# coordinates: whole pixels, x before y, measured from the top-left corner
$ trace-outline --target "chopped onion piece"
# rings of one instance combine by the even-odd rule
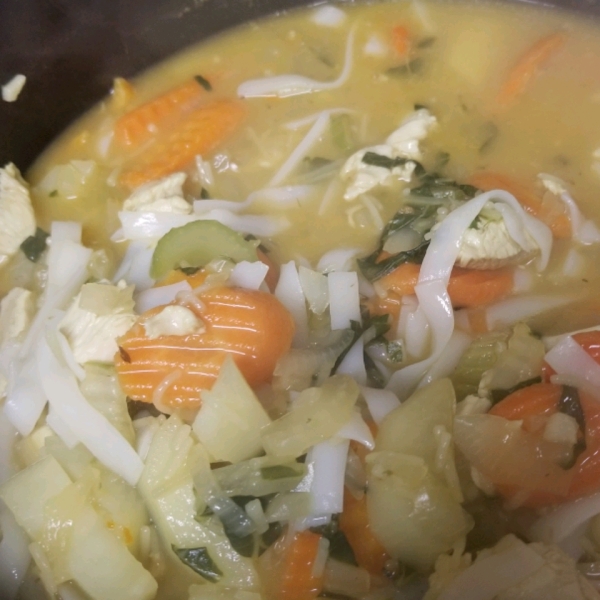
[[[112,281],[115,284],[122,279],[135,286],[137,292],[143,291],[152,287],[156,281],[149,276],[154,248],[147,245],[147,242],[141,241],[134,241],[129,244],[124,257]]]
[[[371,431],[359,412],[355,412],[351,420],[338,431],[337,436],[342,439],[354,440],[361,444],[370,450],[373,450],[375,446],[375,442]]]
[[[352,346],[339,365],[336,372],[340,374],[345,374],[351,376],[360,385],[366,385],[367,381],[367,376],[364,358],[364,341],[362,335]]]
[[[329,558],[325,566],[323,586],[324,591],[335,596],[340,595],[344,597],[360,599],[365,597],[370,590],[371,580],[369,573],[365,569],[343,562]]]
[[[251,262],[243,261],[234,266],[229,277],[229,281],[230,285],[252,290],[258,290],[262,285],[269,269],[268,265],[260,261]]]
[[[131,485],[136,485],[143,468],[143,463],[133,448],[108,420],[90,405],[81,392],[74,377],[68,369],[60,364],[45,340],[42,339],[37,350],[37,360],[39,375],[45,393],[51,406],[64,423],[94,455],[101,463],[124,479]]]
[[[24,579],[31,561],[31,557],[28,549],[29,541],[23,529],[19,526],[10,510],[3,508],[0,512],[0,529],[2,533],[2,538],[0,542],[0,587],[6,600],[12,600],[16,598],[20,586]]]
[[[338,88],[345,84],[351,73],[353,63],[352,56],[352,48],[354,40],[354,29],[348,35],[346,45],[344,66],[338,78],[330,82],[321,82],[297,75],[283,75],[247,81],[241,84],[237,91],[239,96],[244,98],[267,97],[277,96],[283,98],[296,95]]]
[[[600,388],[600,366],[571,336],[567,336],[560,342],[555,345],[545,356],[545,361],[560,375],[573,375],[584,379],[592,384],[595,388]]]
[[[321,6],[314,10],[311,18],[314,23],[321,26],[334,28],[340,26],[346,18],[346,12],[335,6],[326,4]]]
[[[395,394],[388,390],[384,390],[366,387],[361,387],[361,393],[366,402],[373,421],[378,425],[382,422],[386,415],[399,406],[400,402]]]
[[[323,273],[329,273],[337,271],[351,271],[355,262],[355,258],[360,252],[360,250],[356,248],[341,248],[339,249],[333,250],[323,255],[319,261],[317,266],[317,270]]]
[[[306,302],[299,276],[297,268],[293,260],[281,266],[279,280],[274,293],[279,300],[292,315],[296,326],[293,343],[294,347],[305,347],[308,341],[308,316],[306,306]]]
[[[301,286],[306,299],[312,312],[320,316],[324,312],[329,305],[329,291],[327,277],[321,273],[314,271],[301,265],[298,270]]]
[[[169,304],[175,300],[178,293],[182,291],[191,291],[192,289],[187,281],[182,281],[171,285],[155,287],[143,291],[136,296],[135,303],[135,309],[138,314],[143,313],[155,307]]]

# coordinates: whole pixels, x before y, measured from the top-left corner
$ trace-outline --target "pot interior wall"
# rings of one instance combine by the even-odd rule
[[[190,44],[233,25],[271,13],[316,2],[309,0],[3,0],[0,4],[0,83],[4,83],[18,72],[27,75],[27,83],[17,102],[12,103],[0,102],[0,166],[12,159],[21,169],[26,168],[52,139],[73,120],[108,92],[114,75],[128,77]],[[545,3],[600,16],[600,0],[554,0]]]

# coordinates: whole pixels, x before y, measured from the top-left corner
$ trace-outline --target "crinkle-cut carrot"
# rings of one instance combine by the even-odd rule
[[[200,406],[200,391],[211,388],[227,355],[231,355],[249,384],[254,387],[270,381],[278,359],[289,350],[294,332],[294,323],[290,314],[274,296],[265,292],[235,288],[217,287],[197,295],[204,307],[187,305],[204,323],[207,331],[183,336],[167,335],[152,339],[147,338],[144,322],[164,309],[163,305],[145,312],[127,333],[118,339],[119,351],[114,358],[120,385],[130,399],[153,403],[153,394],[175,371],[180,373],[161,393],[161,404],[169,407],[196,408]]]
[[[469,308],[484,306],[509,295],[513,287],[513,272],[508,269],[484,270],[466,269],[455,267],[452,272],[448,285],[448,290],[453,306]],[[399,296],[414,294],[421,265],[406,263],[401,265],[377,282],[377,287],[383,290],[390,291]]]
[[[527,87],[530,82],[538,72],[563,45],[566,41],[567,37],[563,32],[555,32],[540,39],[536,42],[522,55],[511,69],[500,90],[496,98],[496,103],[499,108],[505,108],[513,104],[522,93],[524,93]]]
[[[161,125],[172,117],[179,115],[183,110],[196,102],[200,101],[205,90],[196,80],[192,79],[145,103],[120,117],[116,122],[113,130],[115,142],[120,146],[126,148],[138,147],[151,138]],[[117,91],[117,79],[113,90]]]
[[[390,558],[383,546],[374,535],[371,529],[368,516],[366,495],[359,499],[355,498],[346,488],[344,496],[343,511],[339,518],[339,527],[346,537],[354,553],[358,565],[374,576],[383,576],[386,563]]]
[[[534,188],[502,174],[486,171],[482,171],[471,176],[468,183],[484,191],[489,191],[495,189],[501,189],[509,192],[516,198],[526,211],[539,219],[549,227],[556,238],[567,238],[571,236],[571,224],[563,202],[544,199],[537,194]]]
[[[262,576],[266,600],[313,600],[321,593],[323,586],[323,575],[314,572],[319,553],[322,536],[308,530],[296,532],[292,535],[285,533],[259,558],[259,571]]]
[[[397,25],[392,30],[392,46],[397,56],[401,58],[407,58],[411,48],[411,42],[409,30],[404,25]]]
[[[169,134],[153,143],[142,155],[136,165],[123,172],[119,179],[120,183],[131,188],[137,187],[149,181],[155,180],[186,167],[197,155],[206,155],[212,151],[238,128],[246,113],[244,105],[239,101],[227,101],[223,100],[202,106],[187,114],[183,120],[177,124]]]
[[[560,496],[534,489],[524,501],[524,505],[534,508],[563,503],[600,490],[600,403],[584,391],[578,390],[586,425],[585,432],[586,450],[580,454],[573,468],[574,474],[566,496]],[[528,424],[534,422],[535,417],[550,416],[557,412],[563,386],[549,383],[540,383],[515,391],[493,407],[490,411],[491,414],[513,420],[523,420],[524,429],[535,429]],[[505,497],[513,497],[522,491],[510,486],[501,486],[500,491]]]

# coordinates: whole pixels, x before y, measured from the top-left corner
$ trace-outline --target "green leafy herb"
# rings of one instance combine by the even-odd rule
[[[386,70],[386,74],[393,77],[404,77],[419,74],[423,71],[425,64],[424,60],[420,57],[417,57],[404,64],[393,67]]]
[[[207,91],[212,91],[212,86],[210,82],[207,79],[200,75],[195,75],[195,80]]]
[[[20,246],[20,248],[27,258],[32,262],[37,262],[46,248],[46,242],[49,234],[38,227],[34,235],[25,239]]]
[[[499,132],[498,127],[494,123],[490,121],[485,123],[482,128],[482,134],[483,140],[479,148],[479,154],[483,155],[491,149],[495,142],[498,136]]]
[[[364,357],[365,369],[367,377],[367,386],[378,389],[383,389],[386,383],[385,379],[383,375],[369,355],[365,353]]]
[[[426,174],[421,177],[421,185],[410,190],[411,195],[434,198],[441,200],[456,200],[460,201],[472,199],[479,191],[476,187],[466,184],[459,184],[453,180],[442,176],[438,173],[434,172]]]
[[[352,121],[350,115],[346,113],[334,115],[330,119],[330,130],[333,142],[336,147],[343,152],[347,152],[353,149],[356,145],[355,137],[352,128]]]
[[[429,245],[429,241],[425,240],[413,249],[396,254],[378,262],[380,250],[364,258],[357,260],[357,263],[364,276],[371,281],[375,281],[390,273],[403,263],[421,263]]]
[[[312,532],[317,533],[329,540],[329,556],[334,559],[347,564],[357,565],[357,563],[354,552],[345,535],[339,528],[339,520],[336,514],[329,524],[324,526],[311,528]]]
[[[415,103],[414,105],[414,109],[415,111],[427,109],[429,108],[426,105],[418,103]]]
[[[279,522],[269,523],[269,528],[266,532],[262,534],[260,542],[259,555],[263,552],[273,544],[281,535],[283,531],[283,525]]]
[[[364,154],[361,160],[364,164],[386,168],[391,170],[395,167],[402,166],[415,161],[402,157],[396,157],[392,158],[369,151]]]
[[[211,197],[209,192],[206,188],[202,187],[200,194],[200,198],[204,200],[210,199]]]
[[[573,448],[572,456],[566,464],[560,465],[567,470],[574,466],[580,454],[585,451],[587,446],[585,435],[586,426],[585,415],[581,403],[578,390],[574,387],[563,384],[558,406],[558,411],[575,419],[579,429],[579,434],[578,439]]]
[[[213,583],[217,583],[223,574],[211,557],[206,547],[179,549],[172,545],[173,550],[180,560],[198,574],[207,580]]]
[[[266,480],[275,480],[287,478],[300,477],[304,474],[304,469],[300,470],[288,465],[274,465],[261,468],[260,470],[262,478]]]
[[[439,171],[443,169],[448,163],[450,159],[450,154],[447,152],[441,151],[436,154],[435,160],[435,171]]]
[[[493,405],[498,403],[511,394],[519,390],[541,382],[541,377],[538,376],[521,382],[510,388],[506,389],[499,389],[491,390],[491,400]]]
[[[56,188],[55,190],[53,190],[48,194],[50,198],[51,197],[57,197],[59,192],[58,191]]]
[[[305,157],[303,160],[303,164],[308,172],[310,171],[319,169],[329,165],[333,162],[332,160],[324,157],[318,156],[313,157]]]

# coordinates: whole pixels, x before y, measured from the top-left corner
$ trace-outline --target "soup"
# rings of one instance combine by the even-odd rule
[[[597,24],[569,14],[532,7],[457,3],[383,2],[370,5],[325,5],[258,21],[203,43],[129,81],[117,78],[108,97],[60,137],[22,178],[14,164],[0,171],[0,346],[3,383],[2,563],[12,574],[5,587],[10,597],[166,599],[309,600],[322,596],[350,598],[597,598],[600,467],[598,386],[600,382],[598,297],[600,139]]]

